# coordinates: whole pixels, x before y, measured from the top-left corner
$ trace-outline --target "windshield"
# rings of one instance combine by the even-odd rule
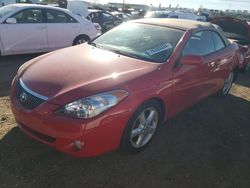
[[[5,7],[1,7],[0,10],[0,19],[7,15],[16,9],[18,7],[12,6],[3,6]]]
[[[116,53],[131,57],[148,61],[153,62],[161,63],[165,62],[169,58],[177,44],[184,32],[184,31],[167,27],[146,24],[134,23],[126,23],[117,27],[102,35],[98,38],[92,42],[92,45],[101,48],[112,51]]]

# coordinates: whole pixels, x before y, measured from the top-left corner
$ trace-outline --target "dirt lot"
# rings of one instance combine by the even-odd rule
[[[117,151],[96,158],[82,159],[75,159],[64,155],[55,151],[44,145],[32,140],[18,130],[15,124],[13,117],[10,111],[8,95],[11,81],[18,68],[22,63],[35,56],[32,55],[28,56],[21,56],[1,57],[0,62],[0,187],[82,187],[105,188],[112,187],[116,188],[133,187],[144,188],[148,187],[181,188],[250,188],[250,72],[240,76],[238,82],[234,85],[230,95],[224,99],[209,98],[165,123],[165,126],[161,126],[154,140],[146,150],[136,155],[130,155]]]

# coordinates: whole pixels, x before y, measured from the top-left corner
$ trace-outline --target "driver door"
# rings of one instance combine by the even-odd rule
[[[175,83],[174,82],[173,92],[176,95],[173,95],[173,105],[175,109],[175,114],[183,110],[211,94],[212,89],[214,85],[213,82],[214,81],[210,73],[211,71],[209,63],[211,59],[210,54],[214,52],[214,46],[210,31],[200,31],[195,33],[190,37],[182,51],[180,58],[189,55],[193,55],[202,56],[204,60],[203,64],[197,65],[184,65],[180,64],[173,69],[173,72]]]

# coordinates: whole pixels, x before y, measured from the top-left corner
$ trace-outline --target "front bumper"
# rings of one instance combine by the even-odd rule
[[[126,107],[128,104],[122,101],[119,105],[119,110],[117,105],[101,115],[89,120],[82,120],[70,118],[58,115],[53,112],[60,106],[46,102],[32,110],[28,110],[23,107],[17,99],[16,94],[15,82],[14,80],[11,93],[11,105],[12,111],[21,130],[32,138],[45,144],[62,152],[75,157],[89,157],[98,155],[118,148],[120,144],[121,137],[124,129],[132,112]]]

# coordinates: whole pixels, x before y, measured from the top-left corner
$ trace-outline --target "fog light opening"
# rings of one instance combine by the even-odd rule
[[[82,150],[83,146],[84,146],[84,142],[78,141],[80,140],[75,140],[74,143],[76,150],[78,151]]]

